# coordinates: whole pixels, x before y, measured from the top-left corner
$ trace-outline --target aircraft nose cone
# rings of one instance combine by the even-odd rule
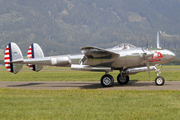
[[[174,52],[173,54],[173,52],[169,50],[165,51],[167,52],[167,57],[168,55],[169,60],[171,60],[175,59],[176,56]]]
[[[175,53],[174,54],[171,50],[171,55],[174,60],[176,56]]]

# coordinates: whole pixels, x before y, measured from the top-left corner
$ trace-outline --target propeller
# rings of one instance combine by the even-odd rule
[[[157,32],[157,48],[160,49],[161,49],[159,42],[159,32]]]
[[[150,80],[150,70],[149,59],[154,53],[148,50],[148,42],[147,40],[146,49],[147,50],[142,49],[144,53],[143,54],[145,62],[147,67],[149,78]],[[159,32],[157,32],[157,48],[160,49],[161,49],[159,42]]]
[[[150,72],[149,61],[150,60],[146,59],[146,63],[148,71],[149,78],[150,80]]]
[[[142,49],[144,53],[144,55],[143,53],[144,58],[147,68],[149,77],[150,79],[150,70],[149,59],[154,53],[148,50],[146,50]]]
[[[146,46],[146,50],[148,50],[149,46],[148,42],[147,40]]]

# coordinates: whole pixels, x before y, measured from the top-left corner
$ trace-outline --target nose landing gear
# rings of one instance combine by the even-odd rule
[[[155,84],[159,86],[162,86],[165,82],[164,78],[160,76],[157,76],[155,80]]]
[[[160,86],[164,85],[165,81],[165,79],[161,76],[158,75],[162,72],[159,71],[162,69],[158,69],[155,67],[156,68],[155,73],[156,71],[157,76],[155,80],[155,84],[159,86]]]

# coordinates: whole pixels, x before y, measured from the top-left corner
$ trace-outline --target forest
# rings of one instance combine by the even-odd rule
[[[156,36],[158,31],[160,31],[160,46],[163,48],[169,49],[175,52],[178,60],[180,55],[180,30],[179,32],[180,24],[180,0],[134,0],[50,0],[4,0],[0,0],[0,51],[1,57],[6,46],[10,42],[14,42],[18,44],[24,56],[26,56],[28,48],[34,42],[39,44],[42,48],[46,56],[53,55],[67,54],[80,53],[80,48],[86,46],[95,46],[103,48],[110,48],[122,43],[130,43],[136,46],[145,47],[148,41],[149,48],[153,48],[156,47]]]

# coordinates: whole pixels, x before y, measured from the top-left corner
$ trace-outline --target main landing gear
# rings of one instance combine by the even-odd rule
[[[127,74],[126,76],[120,73],[117,77],[117,79],[118,83],[122,85],[126,85],[129,81],[129,76]]]
[[[103,77],[102,75],[101,81],[101,85],[104,87],[110,87],[114,85],[114,79],[111,75],[107,74],[106,73]],[[122,74],[122,72],[117,76],[117,80],[119,84],[124,85],[128,83],[129,81],[129,76],[128,75],[126,76]]]
[[[101,81],[101,85],[105,87],[112,87],[114,84],[114,78],[110,75],[106,73],[103,77],[102,75]],[[120,85],[126,85],[129,81],[129,76],[128,75],[124,75],[121,69],[120,72],[118,76],[117,75],[117,80]],[[159,68],[158,70],[155,66],[155,71],[157,75],[157,76],[155,80],[155,84],[159,86],[160,86],[164,85],[165,81],[165,79],[161,76],[158,75],[161,73]]]
[[[111,75],[107,74],[106,73],[103,77],[102,75],[101,81],[101,85],[104,87],[110,87],[114,85],[114,79]]]

